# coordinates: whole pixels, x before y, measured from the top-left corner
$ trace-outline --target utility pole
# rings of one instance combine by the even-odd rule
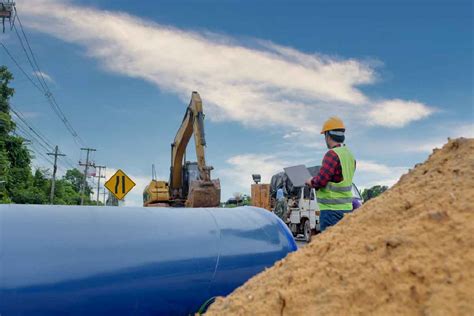
[[[58,147],[56,144],[54,153],[47,153],[47,155],[54,156],[54,162],[53,169],[52,182],[50,196],[50,204],[54,204],[55,183],[56,178],[57,166],[57,157],[60,156],[67,156],[64,154],[58,153]]]
[[[103,194],[102,192],[103,198],[103,203],[105,207],[106,205],[106,200],[107,190],[104,186]]]
[[[81,189],[81,194],[80,192],[81,198],[81,205],[83,205],[84,201],[84,196],[87,180],[87,175],[89,166],[91,166],[89,159],[90,152],[96,151],[96,149],[90,148],[82,148],[80,149],[87,152],[86,157],[86,162],[85,164],[79,163],[80,166],[85,166],[83,182]]]
[[[102,169],[106,169],[106,166],[94,166],[99,169],[98,177],[97,175],[96,177],[98,178],[97,191],[97,206],[99,205],[100,189],[100,180],[101,178],[105,178],[105,175],[101,175],[101,171]]]

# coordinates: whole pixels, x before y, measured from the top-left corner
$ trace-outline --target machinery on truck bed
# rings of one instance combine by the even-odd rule
[[[204,116],[202,102],[199,93],[194,91],[180,127],[171,146],[171,162],[169,182],[161,180],[157,180],[153,178],[149,185],[145,188],[143,195],[144,206],[205,207],[215,207],[220,205],[220,183],[219,179],[211,180],[211,174],[212,167],[206,165],[205,156],[205,149],[206,143],[204,129]],[[193,134],[195,143],[197,162],[191,162],[185,161],[185,155],[187,146]]]
[[[252,184],[252,205],[257,207],[266,208],[276,213],[278,206],[282,201],[277,201],[276,196],[279,188],[283,191],[284,205],[287,211],[287,217],[283,219],[294,236],[302,235],[305,241],[309,242],[313,234],[320,232],[320,228],[319,219],[320,213],[315,190],[305,185],[305,180],[318,174],[320,166],[315,166],[306,168],[304,165],[292,166],[284,169],[284,171],[273,175],[269,184],[262,184],[260,175],[253,175],[255,184]],[[363,200],[358,189],[355,184],[352,184],[353,204],[354,210],[362,204]]]

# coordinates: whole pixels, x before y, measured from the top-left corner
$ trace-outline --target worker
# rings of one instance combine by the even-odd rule
[[[276,204],[274,213],[279,217],[285,222],[287,221],[287,205],[283,189],[279,188],[276,193]]]
[[[320,134],[324,134],[326,143],[328,150],[323,159],[322,165],[318,173],[315,177],[309,178],[306,182],[307,185],[317,190],[317,198],[320,211],[320,228],[321,232],[340,221],[346,213],[352,212],[353,208],[352,202],[353,198],[352,191],[352,182],[356,167],[356,162],[354,156],[344,143],[345,137],[345,127],[343,121],[336,117],[330,117],[324,124]]]

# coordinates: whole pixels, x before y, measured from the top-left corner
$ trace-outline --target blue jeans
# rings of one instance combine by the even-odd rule
[[[344,214],[349,213],[353,212],[351,211],[331,210],[321,210],[320,213],[320,231],[322,232],[329,227],[334,225],[338,223],[344,216]]]

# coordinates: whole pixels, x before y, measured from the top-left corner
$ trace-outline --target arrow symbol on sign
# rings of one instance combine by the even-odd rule
[[[115,189],[115,193],[118,193],[118,187],[120,183],[120,176],[116,176],[116,182]]]

